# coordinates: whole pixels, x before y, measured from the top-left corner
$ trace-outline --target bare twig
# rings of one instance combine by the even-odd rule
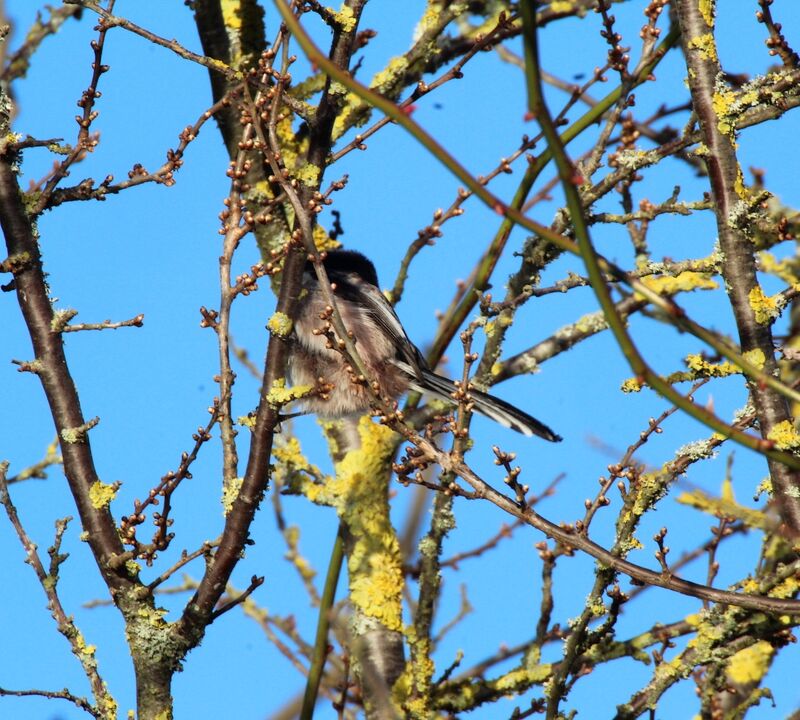
[[[264,583],[264,577],[254,576],[251,579],[250,583],[246,590],[237,597],[221,605],[212,612],[210,620],[212,622],[225,613],[242,603],[260,586]]]
[[[8,463],[2,462],[0,466],[0,502],[25,551],[26,561],[33,569],[48,600],[48,606],[57,624],[58,630],[69,642],[73,653],[79,661],[92,689],[96,704],[93,714],[97,717],[105,717],[108,710],[116,704],[107,689],[98,669],[94,653],[88,646],[73,620],[64,610],[57,592],[58,570],[66,556],[59,555],[61,540],[68,521],[61,521],[57,526],[55,543],[51,549],[51,562],[50,573],[45,569],[37,551],[36,545],[30,538],[24,528],[10,496],[6,476]],[[74,697],[61,696],[67,699]]]
[[[92,199],[103,201],[110,195],[117,194],[129,188],[135,187],[151,182],[169,187],[175,183],[175,173],[181,168],[185,152],[190,143],[194,141],[205,123],[230,104],[231,98],[226,95],[201,114],[194,124],[183,129],[178,138],[178,145],[173,149],[169,149],[166,154],[167,160],[156,170],[150,173],[141,165],[137,163],[128,174],[128,179],[117,183],[113,183],[114,175],[109,175],[97,185],[90,177],[71,187],[56,187],[47,202],[46,208],[53,208],[65,202],[80,201]]]
[[[35,689],[23,690],[13,690],[0,687],[0,697],[4,696],[19,697],[42,697],[50,699],[61,699],[66,700],[99,720],[105,718],[104,714],[96,708],[84,697],[77,696],[65,689],[58,691],[51,691]]]
[[[59,465],[63,464],[63,460],[61,456],[58,452],[58,437],[47,447],[45,455],[41,460],[25,468],[15,475],[8,478],[8,484],[10,485],[33,478],[38,479],[47,479],[46,469],[54,465]]]
[[[172,495],[183,481],[192,477],[190,470],[204,444],[212,438],[211,430],[219,421],[219,403],[217,399],[209,409],[211,417],[205,427],[199,427],[193,435],[195,443],[190,453],[183,452],[177,470],[166,473],[155,487],[150,490],[144,501],[134,500],[134,509],[130,515],[122,517],[120,521],[120,535],[125,543],[133,547],[135,556],[146,560],[149,565],[153,563],[156,553],[167,549],[174,535],[168,529],[172,523],[170,516]],[[149,507],[164,503],[160,513],[152,513],[156,530],[151,543],[146,545],[140,543],[136,535],[137,527],[145,521],[144,511]]]
[[[140,314],[130,319],[114,322],[108,320],[98,323],[89,323],[69,324],[63,327],[62,332],[75,332],[93,330],[118,329],[124,327],[143,327],[144,314]]]
[[[47,6],[48,17],[43,19],[41,11],[37,12],[37,18],[25,34],[25,39],[19,47],[5,59],[4,68],[0,76],[0,80],[7,84],[17,79],[25,77],[30,66],[31,59],[44,41],[57,33],[63,24],[71,18],[80,16],[81,8],[73,6],[64,6],[55,8]]]

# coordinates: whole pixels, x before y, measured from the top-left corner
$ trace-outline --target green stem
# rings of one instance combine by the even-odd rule
[[[341,527],[340,525],[332,550],[319,610],[314,649],[308,675],[301,713],[300,720],[311,720],[313,715],[325,663],[328,653],[328,634],[330,623],[330,614],[343,562],[344,552],[344,546]]]

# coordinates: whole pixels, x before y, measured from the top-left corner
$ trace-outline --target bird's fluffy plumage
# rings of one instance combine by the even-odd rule
[[[452,381],[432,371],[418,349],[408,338],[396,313],[379,289],[375,266],[363,255],[354,251],[334,250],[328,252],[323,263],[335,295],[344,326],[352,333],[356,348],[372,379],[377,381],[382,396],[396,398],[411,389],[453,404],[452,394],[456,388]],[[324,417],[340,417],[368,412],[372,403],[367,388],[353,383],[340,353],[327,347],[327,337],[313,332],[320,326],[326,303],[320,291],[313,262],[308,261],[303,276],[303,293],[295,326],[296,338],[289,362],[289,374],[293,384],[314,386],[320,377],[334,387],[327,398],[314,397],[304,400],[307,410]],[[562,439],[544,424],[509,403],[472,388],[469,392],[474,411],[528,436],[535,435],[554,442]]]

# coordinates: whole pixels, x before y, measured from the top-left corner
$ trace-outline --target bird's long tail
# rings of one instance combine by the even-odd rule
[[[497,422],[501,425],[515,430],[527,436],[535,435],[552,442],[558,442],[563,439],[543,423],[507,402],[475,389],[470,389],[469,394],[474,405],[473,410]],[[453,403],[452,393],[455,389],[454,383],[450,380],[424,368],[419,376],[412,374],[410,387],[415,390],[424,394],[434,395],[446,402]]]

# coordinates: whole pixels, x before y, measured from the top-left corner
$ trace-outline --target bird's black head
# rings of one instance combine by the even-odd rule
[[[352,273],[358,275],[365,281],[377,287],[378,279],[374,265],[369,259],[359,252],[348,250],[337,249],[328,251],[323,264],[330,279],[334,282]],[[312,260],[307,262],[306,271],[312,273],[314,272]]]

